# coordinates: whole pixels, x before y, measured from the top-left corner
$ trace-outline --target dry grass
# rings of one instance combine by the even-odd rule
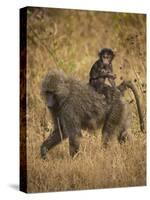
[[[101,138],[100,131],[90,135],[84,131],[84,136],[81,141],[81,147],[79,155],[73,159],[69,157],[67,140],[49,152],[47,160],[43,161],[40,157],[40,146],[43,140],[47,137],[48,133],[47,128],[52,129],[52,123],[40,96],[40,84],[43,77],[50,68],[61,68],[67,73],[72,74],[79,79],[88,81],[88,76],[91,66],[97,58],[97,52],[99,48],[105,47],[109,47],[117,50],[117,54],[113,64],[115,73],[117,74],[117,83],[120,83],[121,79],[129,79],[134,81],[140,95],[140,99],[142,103],[142,109],[145,110],[146,100],[146,82],[145,78],[146,74],[146,24],[144,15],[123,14],[90,12],[72,11],[52,9],[37,9],[30,8],[28,11],[28,51],[27,68],[28,90],[28,112],[27,116],[28,120],[27,143],[28,181],[28,192],[39,192],[101,188],[146,185],[146,136],[139,131],[138,119],[135,104],[131,104],[133,120],[131,130],[133,137],[132,143],[127,143],[121,146],[114,141],[107,150],[101,149]],[[126,98],[130,101],[133,97],[131,93],[127,91]]]
[[[79,155],[75,158],[71,159],[68,152],[68,145],[67,141],[62,144],[58,146],[50,152],[46,161],[41,160],[37,152],[33,151],[28,161],[28,192],[38,192],[70,190],[92,189],[97,188],[121,187],[134,186],[145,185],[146,183],[145,177],[146,175],[145,163],[146,159],[145,154],[145,138],[142,134],[135,139],[133,144],[127,144],[120,146],[116,143],[114,143],[106,151],[100,148],[101,143],[100,140],[100,136],[85,136],[83,137]],[[35,149],[38,150],[38,144],[36,144]]]

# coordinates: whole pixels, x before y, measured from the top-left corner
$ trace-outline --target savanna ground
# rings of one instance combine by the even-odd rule
[[[27,154],[28,192],[40,192],[87,189],[116,187],[120,187],[146,185],[146,134],[141,133],[139,125],[138,117],[134,99],[131,92],[126,92],[126,100],[132,102],[130,105],[132,112],[132,117],[131,130],[133,137],[133,141],[120,146],[117,142],[113,142],[109,148],[105,150],[101,148],[101,132],[100,130],[90,134],[83,132],[84,136],[81,141],[80,155],[73,159],[70,158],[68,150],[68,141],[66,140],[48,153],[47,161],[40,158],[40,146],[44,139],[47,137],[53,126],[50,116],[40,96],[40,87],[41,81],[50,68],[61,68],[68,74],[73,74],[77,79],[88,81],[88,77],[91,66],[97,60],[97,53],[100,48],[107,47],[116,50],[116,56],[113,62],[114,71],[117,75],[116,83],[119,84],[124,79],[132,80],[137,87],[145,118],[146,106],[146,15],[119,13],[113,13],[101,12],[54,9],[28,8],[27,34],[27,76],[28,86],[27,95],[28,103],[27,118],[28,122],[27,137]]]

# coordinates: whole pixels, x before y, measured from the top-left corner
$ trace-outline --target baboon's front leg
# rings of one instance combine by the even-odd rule
[[[105,131],[102,131],[102,145],[105,149],[106,148],[109,140],[109,133]]]
[[[106,121],[103,128],[102,133],[102,143],[103,147],[107,147],[108,144],[110,140],[112,140],[114,137],[114,130],[115,128],[113,124],[112,124],[108,121]]]
[[[44,160],[46,158],[46,154],[48,150],[49,150],[61,142],[62,139],[66,138],[66,136],[60,134],[59,130],[54,130],[52,134],[50,134],[46,140],[45,140],[41,146],[41,156]]]

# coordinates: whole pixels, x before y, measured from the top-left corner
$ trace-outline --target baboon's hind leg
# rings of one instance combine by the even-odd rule
[[[124,115],[126,116],[126,120],[125,118],[123,124],[120,125],[121,129],[120,134],[119,132],[118,140],[120,144],[122,144],[126,142],[127,141],[131,142],[132,140],[131,134],[129,130],[130,124],[131,119],[130,121],[130,115],[126,115],[128,116]]]
[[[118,140],[120,144],[125,143],[127,139],[128,134],[127,130],[125,130],[121,132],[120,133],[118,137]]]
[[[77,133],[79,134],[76,134],[72,136],[73,135],[69,136],[69,152],[71,157],[73,157],[78,153],[80,144],[81,133]]]
[[[49,150],[61,142],[61,140],[66,138],[66,136],[64,135],[61,134],[63,133],[60,134],[59,130],[54,130],[52,134],[50,134],[46,140],[45,140],[41,146],[41,156],[44,160],[46,158],[46,154],[48,151]]]
[[[120,132],[120,134],[118,138],[119,143],[122,144],[128,141],[131,142],[133,141],[133,138],[131,134],[128,130],[122,130],[124,131]]]

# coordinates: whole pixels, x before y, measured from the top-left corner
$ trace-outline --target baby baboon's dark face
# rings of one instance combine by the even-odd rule
[[[102,55],[102,62],[106,65],[107,65],[111,64],[113,57],[111,54],[106,53]]]
[[[111,64],[112,61],[114,57],[114,54],[112,50],[110,49],[105,48],[101,50],[99,54],[100,58],[100,60],[104,63],[102,64],[107,65]]]

